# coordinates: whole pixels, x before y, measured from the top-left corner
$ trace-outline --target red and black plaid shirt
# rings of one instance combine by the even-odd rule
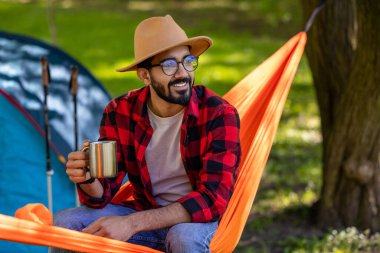
[[[221,98],[203,86],[194,86],[190,102],[185,111],[181,128],[180,150],[182,159],[191,184],[194,191],[177,200],[190,214],[193,222],[207,222],[219,220],[226,208],[232,193],[240,160],[241,154],[239,135],[240,121],[236,109]],[[149,88],[144,87],[112,100],[105,109],[100,128],[100,140],[117,140],[118,176],[113,179],[101,179],[100,181],[104,188],[104,195],[100,198],[94,198],[87,195],[78,187],[81,201],[85,205],[96,208],[104,207],[112,198],[119,189],[126,174],[134,188],[134,201],[126,201],[122,204],[138,210],[145,210],[159,207],[152,195],[152,187],[145,157],[145,153],[154,131],[150,125],[147,109],[147,99],[149,95]]]

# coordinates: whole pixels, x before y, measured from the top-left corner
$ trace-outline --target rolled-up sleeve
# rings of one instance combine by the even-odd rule
[[[112,100],[107,106],[104,110],[101,122],[99,131],[100,135],[99,140],[116,140],[116,152],[117,159],[118,173],[115,178],[99,179],[100,182],[104,190],[102,198],[95,198],[87,194],[78,186],[78,192],[79,198],[81,203],[87,206],[94,208],[101,208],[108,204],[119,189],[121,185],[126,174],[125,164],[123,161],[123,156],[121,150],[120,138],[117,130],[116,121],[117,114],[116,110],[117,106],[117,100]]]

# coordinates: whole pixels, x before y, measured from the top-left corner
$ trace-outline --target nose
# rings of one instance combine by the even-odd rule
[[[178,69],[174,76],[176,78],[181,78],[188,77],[188,73],[186,69],[184,68],[183,63],[179,63],[178,65]]]

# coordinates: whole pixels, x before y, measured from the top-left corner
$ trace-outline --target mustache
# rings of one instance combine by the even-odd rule
[[[170,81],[168,84],[169,87],[173,85],[181,83],[186,82],[190,84],[191,84],[191,78],[187,77],[189,78],[183,78]]]

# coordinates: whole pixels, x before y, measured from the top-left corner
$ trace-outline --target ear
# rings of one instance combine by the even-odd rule
[[[149,85],[151,83],[150,74],[148,70],[144,68],[138,68],[137,70],[137,74],[140,80],[144,82],[144,84]]]

